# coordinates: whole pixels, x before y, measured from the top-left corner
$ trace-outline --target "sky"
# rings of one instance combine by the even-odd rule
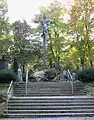
[[[11,22],[18,20],[26,19],[28,23],[29,22],[30,22],[32,18],[33,18],[35,14],[39,13],[39,7],[42,6],[46,6],[53,0],[8,0],[8,15],[10,19],[10,23]],[[72,0],[58,0],[60,1],[68,7],[69,6],[70,6]]]

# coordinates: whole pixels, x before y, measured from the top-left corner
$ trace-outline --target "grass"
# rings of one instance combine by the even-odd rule
[[[0,94],[6,95],[9,85],[10,84],[0,83]]]
[[[88,83],[85,87],[85,89],[87,93],[87,95],[92,96],[94,96],[94,83]]]
[[[0,116],[1,118],[3,114],[5,109],[6,103],[4,100],[1,104],[0,102]]]
[[[2,95],[6,98],[7,91],[9,86],[9,84],[5,84],[1,83],[0,86],[0,95]],[[4,99],[0,104],[0,118],[1,118],[5,109],[6,104],[6,100]]]

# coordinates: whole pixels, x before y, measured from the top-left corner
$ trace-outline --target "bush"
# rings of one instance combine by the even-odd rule
[[[83,69],[83,70],[78,72],[78,80],[79,80],[86,83],[94,82],[94,68],[92,67],[90,68]]]
[[[48,70],[50,71],[45,71],[44,77],[45,77],[44,81],[50,81],[54,79],[56,75],[55,72]]]
[[[14,82],[16,80],[16,76],[14,72],[11,70],[4,70],[0,71],[0,83],[9,83],[13,80]]]

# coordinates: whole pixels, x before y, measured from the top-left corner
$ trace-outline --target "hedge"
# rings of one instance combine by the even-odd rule
[[[91,68],[86,68],[78,72],[78,80],[79,80],[86,83],[94,82],[94,67],[89,67]]]
[[[1,71],[0,72],[0,83],[9,83],[13,80],[14,82],[16,79],[16,75],[12,70],[6,69],[8,70],[5,69]]]

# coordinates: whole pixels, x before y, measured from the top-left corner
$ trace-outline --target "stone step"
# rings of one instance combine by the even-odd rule
[[[38,88],[39,87],[31,88],[28,87],[28,89],[34,90],[37,89],[44,90],[57,89],[65,90],[69,90],[73,87],[68,88],[56,87],[48,87],[42,88],[44,87]],[[26,88],[26,87],[21,88],[21,87],[17,88],[14,88],[14,90],[22,90]],[[85,88],[74,88],[73,89],[77,90],[75,89],[80,90],[81,89],[81,90]]]
[[[94,116],[94,97],[84,96],[41,96],[36,96],[34,97],[12,97],[9,99],[8,108],[8,116],[6,113],[6,109],[5,112],[4,117],[11,118],[31,118],[36,117],[34,118],[45,117],[51,117],[68,116],[74,116],[80,117],[85,116]]]
[[[85,112],[87,113],[40,113],[32,114],[34,113],[30,114],[26,113],[27,114],[7,114],[9,115],[5,114],[4,115],[5,117],[12,118],[35,118],[39,117],[37,118],[41,117],[45,118],[46,117],[58,117],[63,116],[61,117],[65,116],[68,117],[72,116],[76,117],[80,116],[78,117],[84,117],[88,116],[89,117],[94,116],[94,113],[89,113]]]
[[[60,87],[54,86],[48,87],[50,86],[42,87],[44,86],[40,87],[36,87],[38,86],[32,87],[33,86],[28,86],[28,89],[37,89],[35,88],[42,89],[53,89],[51,88],[56,89],[66,89],[66,87],[61,87],[59,86]],[[19,86],[17,87],[16,85],[14,89],[18,89],[16,88],[21,89],[23,89],[27,87],[25,86]],[[70,87],[72,86],[68,87],[68,89],[72,88]],[[79,89],[80,89],[80,88],[79,87]]]
[[[46,82],[40,81],[42,82],[31,82],[27,83],[28,86],[34,86],[38,85],[43,86],[55,86],[53,85],[59,86],[60,85],[61,86],[65,84],[70,85],[71,85],[71,82],[66,82],[68,81],[62,82]],[[76,86],[84,86],[86,84],[79,82],[81,83],[76,83],[78,82],[74,83],[74,82],[72,83]],[[22,85],[26,85],[27,84],[25,83],[14,83],[14,86]]]
[[[45,89],[44,87],[44,89],[40,89],[36,88],[35,89],[31,88],[30,90],[28,87],[28,91],[39,91],[37,90],[42,91],[59,91],[57,90],[62,91],[71,91],[73,89],[66,89],[58,88],[52,89],[54,88],[49,88]],[[17,91],[24,91],[25,89],[26,88],[22,89],[14,89],[15,93]],[[84,93],[83,89],[74,89],[74,91],[83,91]]]
[[[83,106],[82,105],[76,106],[69,106],[65,105],[67,106],[40,106],[42,107],[38,106],[12,106],[14,107],[10,106],[7,108],[10,110],[51,110],[55,109],[59,110],[57,109],[62,110],[67,110],[72,109],[76,110],[77,109],[82,109],[80,110],[85,109],[94,109],[94,108],[93,104],[92,106],[87,105]]]
[[[47,84],[49,83],[43,83],[45,84],[41,83],[33,83],[29,84],[31,83],[27,84],[28,86],[36,87],[35,86],[37,85],[42,86],[46,86],[44,87],[49,86],[51,87],[52,85],[54,87],[55,86],[59,87],[60,85],[60,83],[56,83],[54,84],[53,82],[51,83]],[[14,84],[14,86],[25,86],[26,84],[26,83],[22,84]],[[69,84],[70,86],[70,83],[67,83],[67,86]],[[61,85],[63,85],[62,83]],[[66,83],[65,82],[65,84],[66,84]]]
[[[92,100],[93,99],[89,100],[83,100],[85,99],[79,100],[75,100],[77,99],[72,100],[68,99],[70,100],[60,100],[58,99],[54,100],[56,99],[52,100],[43,100],[39,99],[41,100],[35,100],[37,99],[34,100],[30,99],[32,100],[9,100],[9,103],[21,103],[19,102],[23,103],[27,102],[30,103],[37,102],[35,103],[47,102],[48,104],[48,102],[52,103],[56,102],[55,103],[59,102],[60,103],[67,102],[65,103],[74,102],[72,103],[77,102],[75,103],[80,102],[85,103],[83,102],[87,103],[90,102],[90,103],[94,102],[94,99]]]
[[[26,96],[26,93],[21,94],[23,93],[19,94],[21,93],[17,94],[15,92],[14,96],[21,97],[29,96],[27,97],[34,96],[66,96],[70,95],[68,96],[72,95],[72,92],[68,92],[70,93],[28,93]],[[87,95],[84,93],[74,93],[73,95],[75,96],[82,95]]]
[[[26,95],[30,97],[31,96],[57,96],[55,95],[60,96],[66,96],[70,95],[68,96],[72,95],[72,92],[71,91],[68,93],[69,92],[65,93],[29,93]],[[17,97],[24,96],[25,98],[26,94],[25,92],[23,93],[20,94],[19,92],[19,94],[17,93],[18,94],[14,93],[14,96],[19,96]],[[75,96],[82,95],[86,95],[86,93],[82,93],[84,92],[80,93],[77,92],[73,94]]]
[[[69,89],[65,88],[28,88],[28,90],[33,90],[31,91],[38,90],[42,91],[47,90],[60,90],[65,91],[69,91],[73,88],[67,88]],[[27,88],[15,88],[14,91],[22,91],[26,89]],[[79,91],[83,90],[83,87],[82,89],[78,88],[80,89],[73,89]]]
[[[35,90],[37,89],[33,90],[32,89],[27,91],[31,93],[34,92],[32,93],[37,92],[48,92],[46,91],[50,92],[53,91],[51,92],[55,91],[59,92],[57,91],[64,92],[71,92],[73,90],[69,89],[71,90],[57,90],[59,89],[53,90],[37,90],[39,89]],[[14,89],[14,92],[24,92],[25,90],[26,89],[22,90],[17,90],[15,91]],[[87,91],[75,90],[73,91],[76,92],[85,92]]]
[[[37,91],[37,92],[48,91],[48,92],[51,91],[62,91],[60,92],[72,91],[72,89],[57,89],[59,88],[53,89],[40,89],[36,88],[38,89],[26,89],[30,92],[34,91],[32,92]],[[23,89],[14,89],[14,92],[22,92],[26,90],[25,88]],[[73,89],[75,93],[76,92],[87,92],[82,89]]]
[[[50,99],[51,100],[57,99],[56,100],[60,99],[58,100],[92,100],[90,99],[94,100],[94,97],[92,96],[88,96],[84,95],[86,96],[54,96],[48,97],[50,96],[46,96],[38,97],[40,96],[30,97],[17,97],[13,96],[9,99],[12,100],[12,99],[15,100],[32,100],[30,99],[35,100],[35,99],[38,100],[45,100],[43,99],[48,100]]]
[[[26,97],[27,96],[28,97],[33,96],[31,97],[36,96],[57,96],[55,95],[62,96],[68,96],[69,94],[69,96],[73,95],[72,93],[68,94],[69,93],[65,94],[58,94],[60,95],[56,94],[49,94],[51,95],[47,94],[26,94],[28,95],[25,94],[21,95],[23,94],[18,95],[14,94],[14,96],[21,97]],[[74,94],[74,97],[75,96],[82,95],[86,95],[84,93],[80,94],[76,94],[78,93]]]
[[[12,114],[16,113],[14,114],[21,113],[22,115],[22,113],[26,114],[24,113],[87,113],[85,112],[90,113],[94,113],[94,109],[82,109],[70,110],[72,109],[64,110],[55,109],[53,110],[9,110],[8,112],[9,114],[14,113]],[[6,111],[5,110],[5,112],[6,112]]]
[[[32,92],[29,91],[26,93],[31,94],[43,94],[41,93],[46,94],[57,94],[58,93],[63,94],[67,93],[65,94],[70,93],[72,93],[72,91],[61,91],[57,90],[59,91],[38,91],[40,92],[36,91],[32,91]],[[25,94],[26,92],[27,91],[23,91],[17,92],[19,91],[15,92],[15,91],[12,93],[17,94]],[[75,93],[79,93],[78,91],[73,92]],[[81,92],[81,93],[85,93],[86,92]]]
[[[38,90],[38,89],[33,89],[33,90],[31,89],[31,90],[28,90],[29,92],[32,92],[33,91],[33,92],[36,91],[36,92],[43,92],[43,91],[48,91],[49,92],[49,91],[70,91],[70,90],[62,90],[62,89],[42,89],[42,90],[40,89]],[[14,92],[22,92],[25,91],[25,89],[24,90],[14,90]],[[32,90],[32,91],[31,90]]]
[[[67,106],[65,105],[69,106],[73,106],[80,105],[84,106],[88,104],[90,106],[94,105],[94,103],[89,103],[91,102],[85,103],[79,103],[81,102],[73,103],[65,103],[67,102],[63,103],[47,103],[43,102],[41,103],[23,103],[25,104],[21,103],[10,103],[7,105],[12,106]]]
[[[69,91],[67,92],[72,91],[71,89],[69,90],[56,89],[54,89],[50,90],[52,89],[47,90],[47,89],[42,90],[38,89],[32,89],[34,90],[30,89],[26,89],[29,90],[27,91],[31,93],[34,92],[32,93],[37,92],[44,92],[42,91],[47,92],[47,91],[49,92],[53,91],[51,92],[55,91],[56,92],[57,91],[66,92]],[[23,92],[27,90],[25,89],[23,90],[14,90],[14,92]],[[77,91],[78,92],[82,90],[74,90],[74,92]],[[84,92],[84,91],[83,90],[83,92]]]
[[[31,91],[28,90],[28,93],[34,94],[35,92],[35,94],[38,93],[36,94],[41,93],[63,93],[61,94],[66,93],[71,93],[72,91],[72,90],[68,90],[70,91],[66,90],[62,91],[63,90],[49,90],[39,91],[41,90],[37,91],[39,90]],[[26,92],[26,90],[22,90],[24,91],[15,91],[12,93],[17,94],[23,93],[22,94]],[[73,91],[75,93],[87,93],[84,91],[85,92],[81,91]]]
[[[43,95],[46,96],[50,96],[54,95],[52,96],[59,95],[57,96],[63,95],[61,96],[67,95],[65,96],[70,95],[72,95],[72,91],[72,87],[69,81],[65,82],[67,81],[63,82],[45,82],[41,81],[43,82],[39,81],[41,82],[32,82],[30,83],[29,81],[28,86],[28,94],[26,95],[25,86],[25,82],[17,84],[16,82],[14,85],[14,96],[43,96]],[[73,90],[74,88],[74,93],[73,95],[85,95],[86,93],[86,91],[84,91],[84,84],[80,82],[74,82],[74,84],[73,82],[74,86]]]
[[[44,93],[47,94],[45,93],[49,94],[47,93],[51,94],[49,93],[53,94],[62,93],[60,94],[67,93],[71,93],[73,91],[59,91],[61,90],[55,91],[50,91],[52,90],[48,91],[38,91],[40,92],[36,91],[31,91],[33,92],[28,91],[28,94],[40,94]],[[26,93],[26,91],[22,91],[18,92],[19,91],[15,92],[14,90],[14,94],[22,94]],[[77,91],[76,93],[78,93]],[[75,93],[75,92],[74,91],[74,93]]]

